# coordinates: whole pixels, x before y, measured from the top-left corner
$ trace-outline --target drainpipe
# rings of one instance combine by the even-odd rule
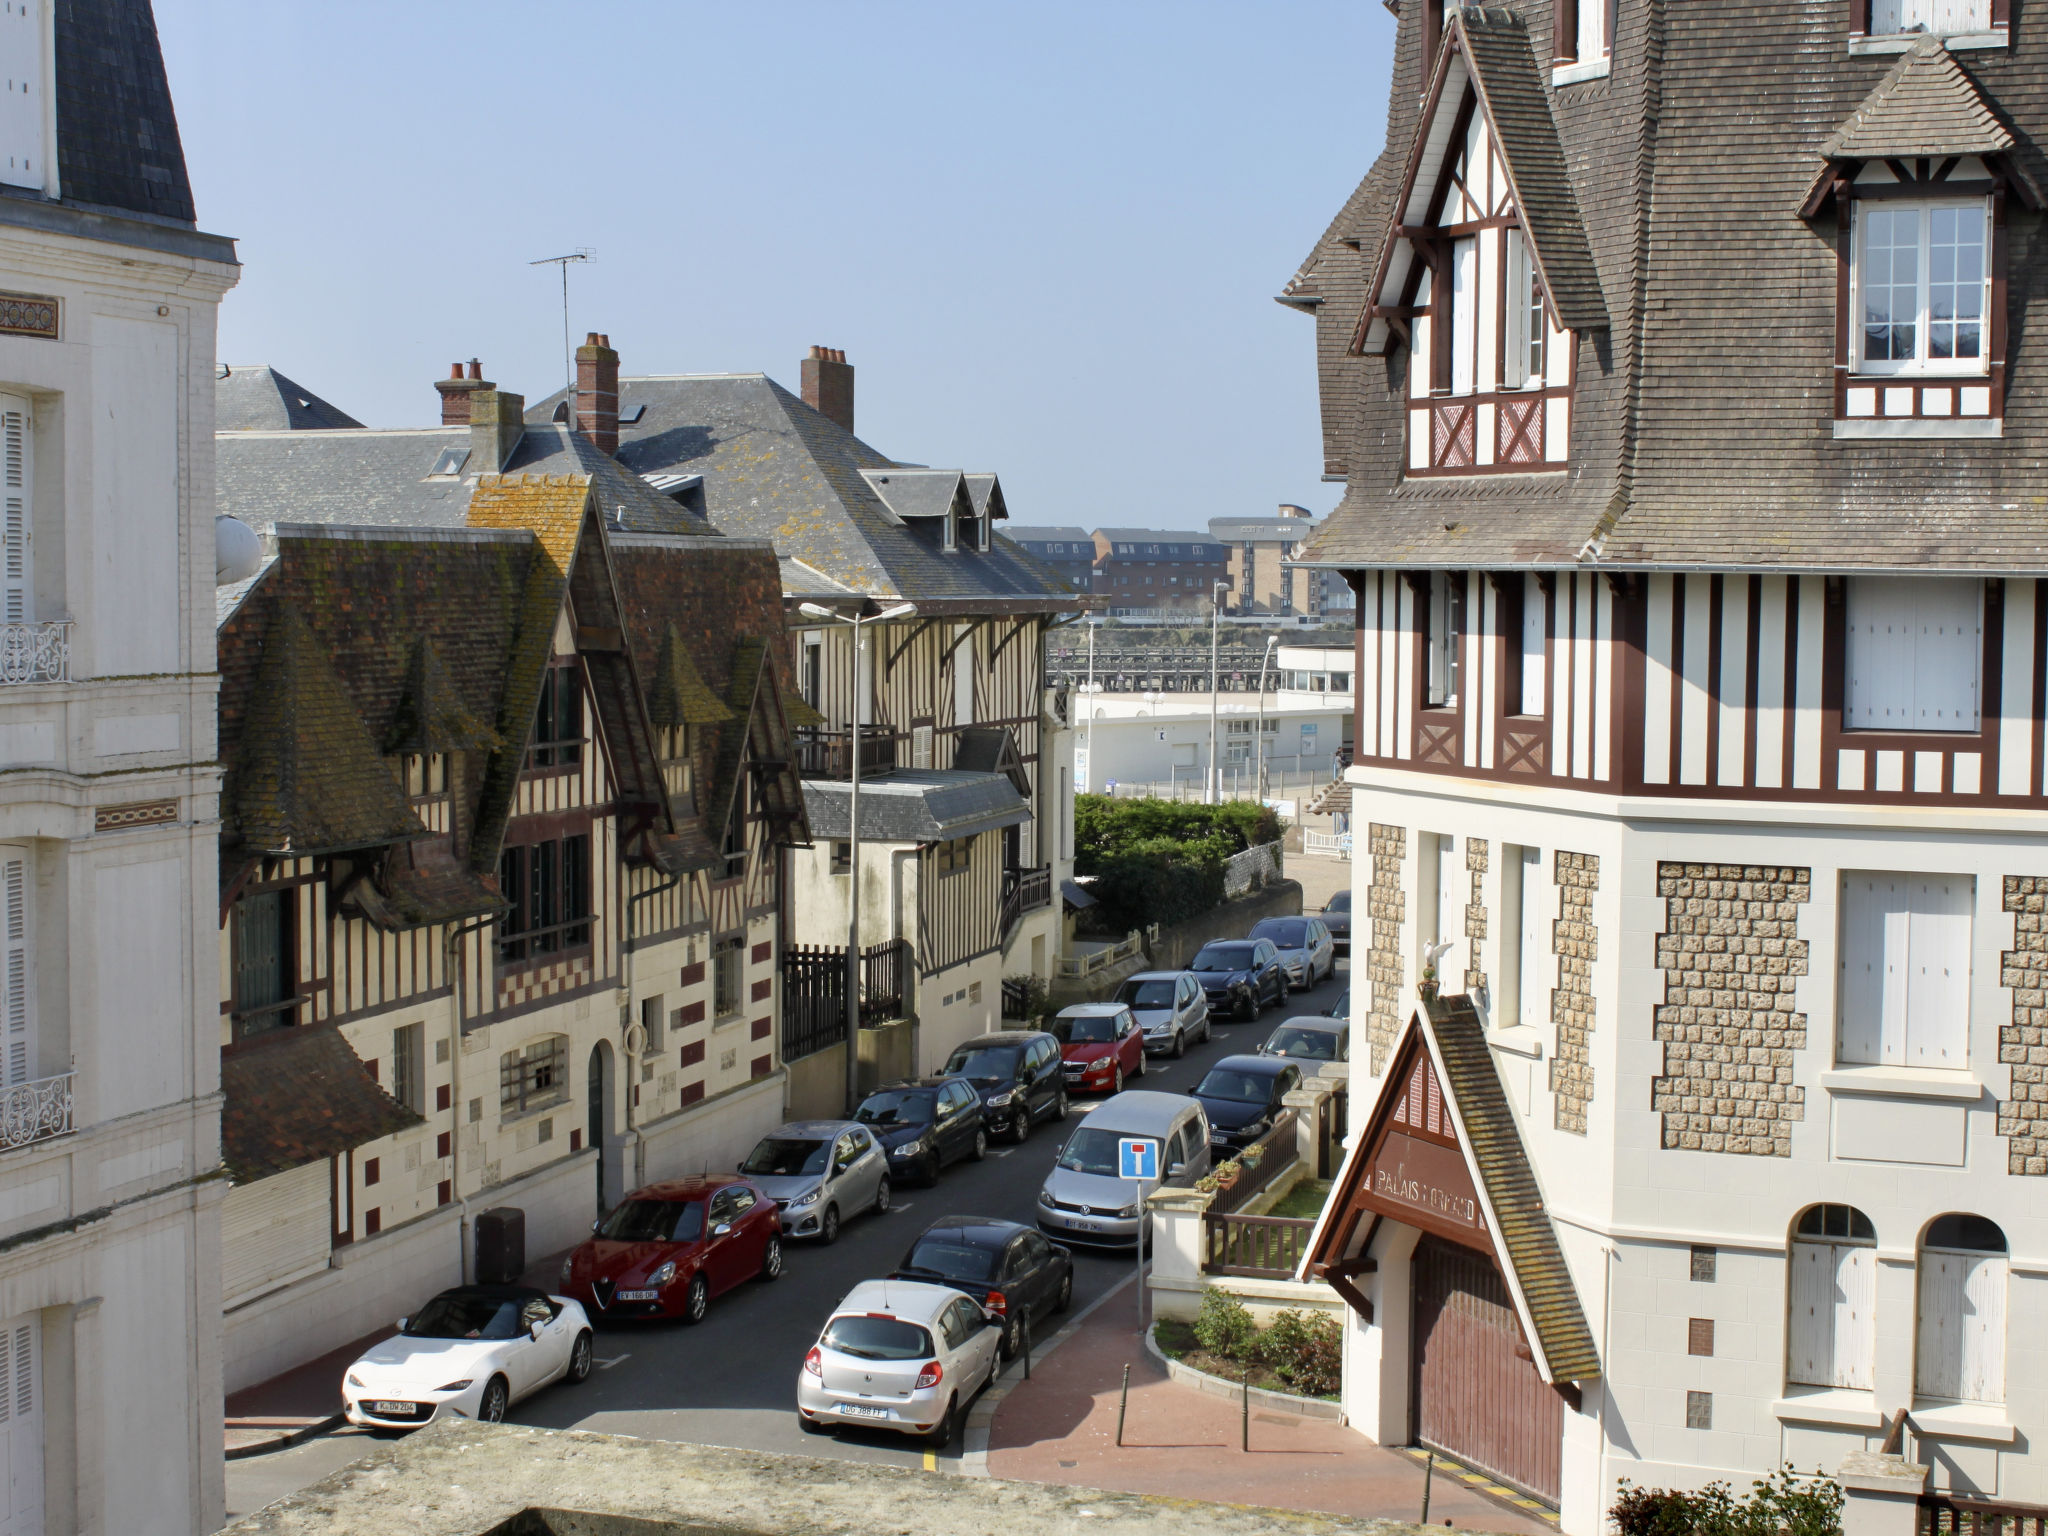
[[[890,937],[898,941],[906,937],[903,906],[905,885],[904,870],[906,861],[917,859],[920,849],[915,845],[893,851],[890,856],[889,887]],[[913,1003],[917,972],[913,943],[913,956],[901,979],[903,995],[902,1005],[905,1016],[915,1020],[917,1013]],[[914,1074],[921,1059],[921,1026],[913,1021],[911,1055],[912,1069]]]
[[[464,1285],[473,1280],[472,1223],[469,1200],[462,1187],[461,1136],[466,1100],[462,1092],[463,1030],[463,972],[461,940],[497,922],[496,913],[450,929],[447,940],[452,986],[451,1078],[451,1133],[450,1140],[451,1188],[460,1209],[459,1224],[460,1274]]]
[[[626,899],[625,943],[622,954],[622,983],[621,1024],[622,1044],[631,1043],[631,1018],[636,904],[676,889],[685,877],[682,872],[665,881]],[[628,1049],[626,1053],[625,1091],[622,1096],[628,1134],[633,1151],[633,1177],[628,1187],[636,1188],[644,1181],[644,1136],[638,1125],[635,1102],[639,1077],[639,1062],[642,1052]],[[601,1161],[604,1150],[600,1146],[597,1151]],[[640,1043],[644,1052],[644,1033]]]

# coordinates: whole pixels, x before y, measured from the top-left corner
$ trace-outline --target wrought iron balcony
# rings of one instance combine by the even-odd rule
[[[0,686],[69,681],[69,643],[72,621],[66,619],[38,622],[18,622],[0,623]]]
[[[60,1075],[0,1088],[0,1150],[9,1150],[70,1133],[73,1129],[73,1073]]]

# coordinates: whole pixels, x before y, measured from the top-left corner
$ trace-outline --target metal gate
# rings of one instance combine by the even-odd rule
[[[1562,1399],[1542,1379],[1527,1352],[1505,1283],[1486,1255],[1425,1234],[1415,1250],[1411,1272],[1413,1291],[1412,1408],[1416,1440],[1556,1505],[1561,1483]]]

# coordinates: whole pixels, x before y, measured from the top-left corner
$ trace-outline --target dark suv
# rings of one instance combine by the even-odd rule
[[[1068,1109],[1058,1040],[1047,1032],[1022,1030],[997,1032],[970,1039],[956,1047],[943,1070],[943,1075],[966,1078],[980,1097],[987,1131],[992,1135],[1008,1133],[1019,1143],[1027,1140],[1037,1120],[1064,1120]]]
[[[887,1153],[891,1177],[935,1184],[944,1166],[965,1158],[979,1161],[986,1152],[987,1136],[979,1093],[964,1078],[937,1077],[892,1083],[876,1091],[860,1104],[853,1118],[868,1126]]]

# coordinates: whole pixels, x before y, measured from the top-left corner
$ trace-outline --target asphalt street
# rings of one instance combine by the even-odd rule
[[[949,1214],[976,1214],[1032,1223],[1038,1190],[1066,1138],[1100,1099],[1076,1097],[1065,1124],[1041,1123],[1026,1144],[993,1146],[986,1161],[950,1167],[935,1188],[899,1188],[891,1213],[849,1221],[834,1247],[790,1243],[784,1276],[775,1283],[750,1282],[716,1300],[705,1322],[695,1327],[669,1323],[601,1325],[597,1337],[597,1367],[582,1385],[558,1384],[515,1406],[507,1418],[515,1422],[749,1449],[923,1466],[924,1446],[884,1432],[844,1429],[826,1437],[803,1433],[792,1406],[800,1363],[838,1300],[856,1284],[893,1270],[927,1223]],[[294,1450],[228,1464],[230,1511],[246,1512],[320,1478],[370,1449],[357,1432],[324,1437]],[[1252,1049],[1284,1018],[1331,1008],[1348,980],[1347,963],[1340,959],[1335,977],[1251,1023],[1217,1023],[1211,1043],[1190,1048],[1181,1062],[1152,1057],[1144,1078],[1126,1086],[1186,1092],[1218,1057]],[[1086,1306],[1133,1273],[1133,1257],[1075,1251],[1074,1309]],[[958,1460],[958,1441],[939,1460]]]

